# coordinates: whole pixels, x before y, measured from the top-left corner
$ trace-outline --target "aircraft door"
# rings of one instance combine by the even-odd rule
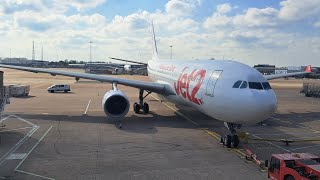
[[[210,77],[207,84],[206,89],[206,95],[208,96],[212,96],[213,98],[214,94],[214,89],[217,82],[219,78],[223,71],[221,70],[215,70]]]

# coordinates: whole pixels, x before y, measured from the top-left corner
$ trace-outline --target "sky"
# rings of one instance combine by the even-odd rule
[[[44,60],[54,61],[70,59],[89,61],[90,57],[90,41],[91,41],[92,61],[109,61],[108,56],[147,62],[151,55],[151,30],[150,25],[153,20],[158,45],[159,57],[163,59],[169,59],[172,45],[172,59],[188,60],[197,59],[228,59],[238,61],[249,65],[260,64],[274,64],[278,66],[303,65],[310,64],[314,66],[320,66],[320,0],[209,0],[63,0],[2,0],[0,7],[0,57],[21,57],[32,58],[32,41],[35,41],[35,53],[36,59],[41,59],[41,47],[43,47],[43,54]]]

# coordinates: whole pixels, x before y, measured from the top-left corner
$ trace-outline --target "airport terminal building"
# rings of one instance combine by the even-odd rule
[[[26,58],[3,58],[5,59],[0,59],[1,64],[12,65],[21,66],[38,67],[48,67],[49,63],[48,61],[36,60],[29,60]]]

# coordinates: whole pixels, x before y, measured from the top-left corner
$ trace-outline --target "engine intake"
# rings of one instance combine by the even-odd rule
[[[102,105],[105,113],[108,117],[119,118],[123,117],[128,113],[130,105],[129,101],[126,95],[119,90],[110,90],[105,94],[103,99],[102,101]]]

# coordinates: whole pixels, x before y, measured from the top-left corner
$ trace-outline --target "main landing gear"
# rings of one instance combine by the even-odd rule
[[[230,123],[226,123],[226,121],[224,124],[230,132],[230,133],[231,134],[227,135],[221,137],[221,143],[227,147],[229,148],[234,147],[234,148],[238,147],[240,140],[239,141],[239,136],[237,134],[236,129],[240,129],[241,128],[241,124]]]
[[[149,105],[147,103],[143,102],[144,98],[148,96],[148,95],[152,93],[149,91],[145,91],[148,93],[144,96],[143,97],[144,90],[140,89],[139,92],[139,103],[135,102],[133,106],[134,111],[135,113],[139,113],[140,109],[142,109],[144,113],[147,113],[145,114],[149,113]]]

